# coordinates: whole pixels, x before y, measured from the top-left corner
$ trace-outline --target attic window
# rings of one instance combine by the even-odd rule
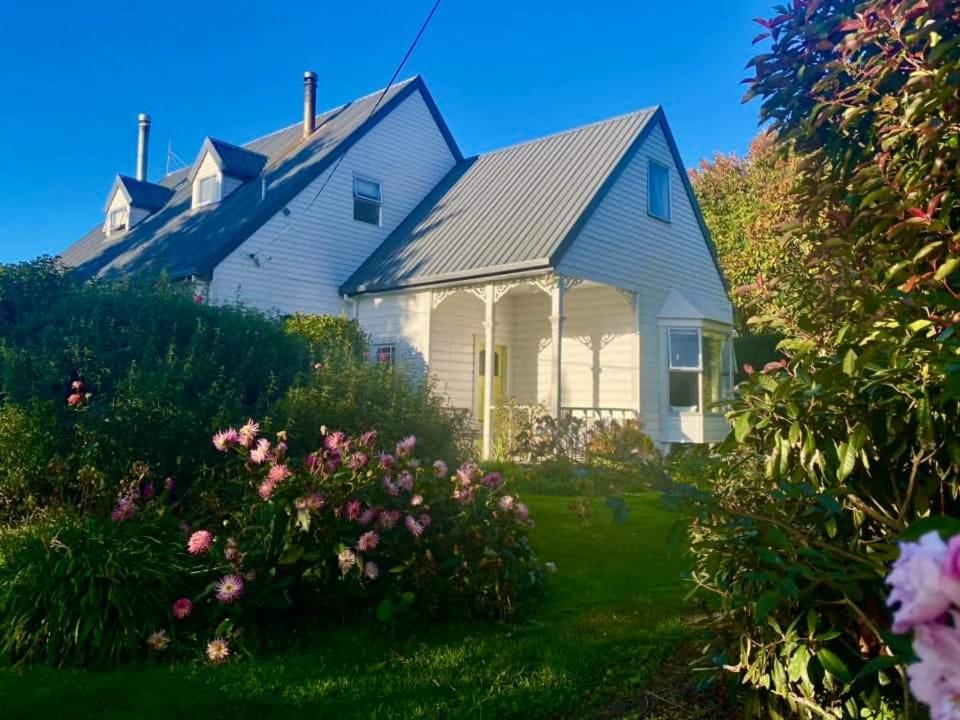
[[[657,162],[650,160],[648,168],[648,214],[666,222],[670,222],[671,218],[670,187],[670,172],[669,168]]]
[[[197,180],[196,187],[196,199],[195,206],[201,206],[213,203],[219,201],[220,185],[218,176],[212,175]]]
[[[353,214],[354,220],[378,226],[381,224],[381,214],[382,192],[381,183],[354,176],[354,201]]]
[[[108,232],[118,232],[126,229],[127,219],[127,209],[123,207],[110,211],[108,219]]]

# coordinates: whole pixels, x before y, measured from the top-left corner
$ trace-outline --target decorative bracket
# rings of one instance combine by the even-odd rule
[[[432,308],[435,309],[449,296],[455,293],[458,288],[454,287],[447,288],[443,288],[432,291]]]
[[[628,290],[618,287],[614,288],[619,295],[626,301],[628,305],[632,308],[634,307],[637,296],[637,292]]]

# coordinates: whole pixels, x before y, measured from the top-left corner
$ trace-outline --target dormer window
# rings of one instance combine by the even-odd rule
[[[354,176],[354,201],[353,214],[354,220],[378,226],[381,224],[381,215],[382,193],[381,183],[360,177]]]
[[[119,232],[125,230],[127,225],[127,214],[128,212],[126,207],[120,207],[110,211],[108,219],[108,232]]]
[[[211,175],[203,178],[199,178],[196,183],[196,190],[195,207],[204,206],[216,202],[220,200],[220,179],[215,175]]]

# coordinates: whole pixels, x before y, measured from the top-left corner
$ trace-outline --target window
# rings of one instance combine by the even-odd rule
[[[382,189],[380,183],[354,176],[354,203],[353,214],[354,220],[379,226],[381,222]]]
[[[108,221],[108,230],[111,232],[121,231],[126,229],[126,225],[127,209],[122,207],[110,211]]]
[[[669,401],[671,410],[675,412],[685,411],[694,412],[699,411],[699,383],[701,364],[700,331],[696,329],[668,329],[669,380]]]
[[[377,345],[374,349],[374,359],[378,364],[387,365],[393,365],[395,361],[395,345],[391,344],[387,344],[383,345]]]
[[[723,413],[723,407],[715,405],[728,398],[732,395],[733,382],[733,357],[732,340],[729,336],[725,336],[704,332],[702,336],[703,348],[703,388],[704,402],[708,413]]]
[[[195,206],[201,206],[213,203],[219,201],[220,184],[217,176],[208,176],[197,180],[196,199]]]
[[[648,213],[652,216],[667,222],[671,221],[670,186],[670,168],[650,160],[648,167]]]

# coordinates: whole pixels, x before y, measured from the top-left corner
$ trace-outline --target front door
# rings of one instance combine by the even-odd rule
[[[493,401],[495,406],[501,403],[506,396],[506,377],[507,347],[503,345],[496,345],[493,367]],[[485,343],[480,342],[477,358],[477,402],[478,410],[477,417],[479,421],[483,421],[485,408],[484,404],[485,392]]]

